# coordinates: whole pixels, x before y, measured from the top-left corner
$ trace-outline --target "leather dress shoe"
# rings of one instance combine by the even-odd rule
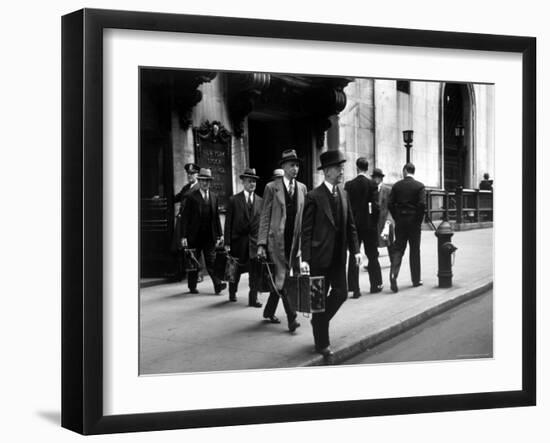
[[[391,290],[395,293],[399,292],[398,291],[398,288],[396,278],[390,275],[390,284]]]
[[[293,321],[289,321],[288,326],[288,328],[291,333],[295,331],[299,326],[300,328],[300,323],[296,321],[296,319],[291,320]]]
[[[316,352],[322,355],[325,359],[329,359],[333,357],[334,354],[328,345],[327,347],[323,348],[316,347]]]
[[[225,283],[221,283],[217,285],[215,285],[215,294],[218,295],[220,294],[222,290],[224,290],[227,286],[227,284]]]
[[[264,316],[264,319],[271,323],[275,324],[279,324],[280,322],[280,320],[274,315],[272,316]]]
[[[362,295],[360,291],[354,291],[352,297],[350,298],[356,299],[361,297],[361,295]]]
[[[372,294],[381,292],[383,289],[383,285],[380,285],[373,287],[370,289],[370,293]]]
[[[255,301],[253,302],[249,302],[248,306],[253,307],[260,308],[262,307],[262,303],[258,302],[259,301]]]
[[[423,281],[419,281],[415,283],[413,283],[413,287],[418,287],[423,285]]]
[[[236,302],[237,301],[236,294],[230,294],[229,297],[229,301],[234,302]]]
[[[196,294],[200,292],[196,289],[198,288],[189,288],[189,293],[194,294]]]

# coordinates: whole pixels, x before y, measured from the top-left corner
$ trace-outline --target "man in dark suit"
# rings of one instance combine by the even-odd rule
[[[490,179],[490,175],[488,173],[484,173],[483,178],[484,179],[480,181],[479,188],[481,190],[485,190],[492,191],[493,189],[493,180]]]
[[[343,164],[346,160],[344,152],[338,151],[327,151],[320,155],[321,166],[317,169],[323,169],[325,179],[322,184],[307,194],[304,210],[301,240],[302,273],[325,277],[325,293],[328,294],[324,312],[312,314],[312,324],[315,347],[316,351],[329,360],[332,356],[329,335],[329,322],[347,298],[346,271],[346,251],[350,250],[350,257],[354,257],[355,264],[359,266],[361,259],[359,248],[358,238],[350,203],[346,191],[337,185],[343,181]]]
[[[304,204],[307,189],[304,184],[296,180],[302,160],[298,157],[295,150],[290,149],[283,151],[279,165],[283,172],[283,179],[275,179],[267,184],[264,191],[258,238],[258,257],[262,259],[269,258],[275,265],[274,287],[269,296],[262,316],[272,323],[281,323],[275,314],[279,299],[281,295],[288,322],[288,330],[293,333],[300,324],[296,319],[297,315],[286,296],[284,288],[285,279],[290,273],[299,271],[298,257],[300,249],[300,237]]]
[[[247,168],[240,176],[244,190],[230,198],[227,207],[224,232],[227,245],[232,256],[239,260],[239,268],[234,282],[229,284],[229,299],[234,302],[237,300],[236,296],[241,273],[247,269],[249,274],[249,296],[248,305],[254,307],[259,307],[263,305],[257,301],[259,265],[257,259],[257,241],[260,213],[262,205],[262,198],[255,194],[256,183],[259,178],[254,168]]]
[[[171,250],[176,254],[176,272],[173,278],[177,281],[181,281],[185,274],[184,269],[181,242],[181,227],[182,217],[185,200],[189,194],[199,186],[197,178],[200,168],[199,166],[193,163],[187,163],[184,167],[186,172],[188,181],[174,197],[174,204],[179,204],[179,208],[176,216]]]
[[[188,247],[196,250],[197,260],[203,252],[207,270],[213,282],[215,294],[219,294],[227,285],[219,280],[214,274],[213,269],[215,258],[215,247],[223,245],[223,238],[216,195],[211,193],[209,188],[212,178],[212,174],[210,169],[201,168],[198,176],[199,188],[191,192],[186,198],[182,218],[182,236],[181,243],[184,248]],[[190,293],[198,293],[197,287],[198,271],[188,272],[188,285]]]
[[[360,244],[362,243],[368,260],[368,264],[367,268],[370,282],[370,293],[376,293],[382,291],[382,281],[381,270],[378,258],[378,218],[379,214],[378,195],[378,189],[376,183],[367,176],[368,162],[366,158],[361,157],[356,160],[357,173],[357,177],[350,181],[346,182],[345,189],[349,197]],[[351,255],[348,267],[348,280],[349,288],[353,293],[353,298],[359,298],[361,295],[359,284],[359,268]]]
[[[426,201],[425,185],[414,178],[415,168],[414,164],[408,162],[403,169],[403,179],[394,184],[390,193],[388,206],[395,223],[395,242],[392,247],[391,258],[390,283],[393,292],[398,292],[397,280],[403,255],[408,241],[411,278],[414,287],[422,285],[421,276],[420,246],[421,238],[421,225],[423,220]]]

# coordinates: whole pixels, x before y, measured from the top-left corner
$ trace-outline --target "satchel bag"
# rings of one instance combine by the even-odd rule
[[[228,254],[226,257],[226,263],[223,280],[224,280],[230,283],[235,283],[239,270],[239,260],[234,257]]]

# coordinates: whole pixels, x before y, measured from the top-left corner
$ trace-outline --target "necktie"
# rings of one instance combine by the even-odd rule
[[[209,202],[209,195],[208,191],[205,191],[204,196],[206,204],[207,203]]]
[[[294,182],[292,179],[289,184],[289,195],[292,199],[294,192]]]
[[[335,199],[337,196],[337,189],[336,185],[334,185],[332,191],[332,195]]]
[[[253,205],[252,196],[251,192],[248,197],[248,208],[249,212],[251,212]]]

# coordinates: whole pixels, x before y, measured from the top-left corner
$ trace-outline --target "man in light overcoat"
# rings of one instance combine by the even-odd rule
[[[281,296],[287,317],[289,331],[294,332],[300,325],[296,320],[296,313],[290,305],[285,295],[284,286],[285,278],[292,272],[299,272],[300,237],[305,196],[307,192],[306,186],[296,180],[302,160],[298,158],[295,150],[286,150],[282,154],[279,166],[285,171],[282,179],[275,180],[267,184],[264,191],[258,238],[258,258],[269,258],[275,264],[274,287],[270,294],[263,313],[264,318],[273,323],[280,323],[275,314],[279,298]]]

